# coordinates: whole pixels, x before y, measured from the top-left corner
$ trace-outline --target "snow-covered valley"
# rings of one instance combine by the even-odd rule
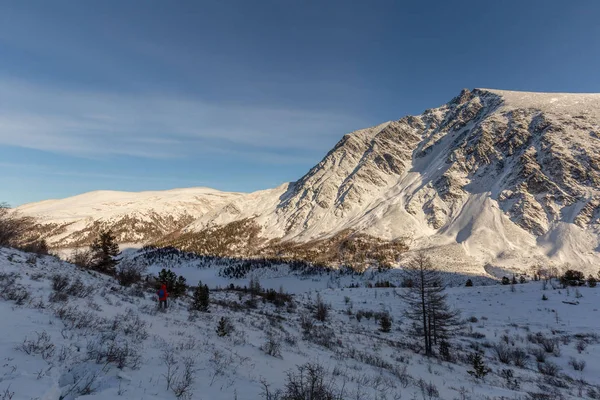
[[[398,271],[384,272],[370,271],[357,275],[291,273],[284,265],[233,280],[223,276],[224,265],[200,266],[195,259],[155,259],[147,264],[152,275],[162,267],[171,267],[195,286],[199,279],[210,287],[210,312],[189,312],[190,294],[171,301],[166,312],[158,311],[153,285],[120,286],[114,278],[85,270],[50,256],[36,256],[7,248],[0,248],[0,313],[4,325],[0,337],[0,399],[168,399],[183,398],[211,400],[289,399],[276,393],[313,376],[340,399],[597,399],[600,395],[600,320],[599,315],[600,289],[584,287],[560,289],[557,283],[529,282],[512,286],[473,277],[474,287],[464,287],[464,276],[448,280],[448,303],[460,310],[465,329],[451,340],[449,358],[423,356],[419,351],[419,341],[410,334],[410,323],[404,315],[405,306],[398,287],[368,287],[384,281],[399,285]],[[262,286],[293,295],[278,305],[259,296],[252,305],[252,294],[234,287],[249,286],[249,279],[257,278]],[[482,353],[484,364],[492,370],[481,380],[467,373],[472,369],[471,355]],[[315,304],[320,300],[329,310],[324,322],[315,319]],[[391,332],[382,332],[379,321],[386,313],[392,320]],[[228,319],[227,333],[223,335],[219,320]]]

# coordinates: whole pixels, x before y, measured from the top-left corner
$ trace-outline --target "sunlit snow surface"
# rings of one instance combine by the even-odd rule
[[[13,288],[31,295],[19,305],[0,296],[0,313],[3,327],[0,336],[0,393],[14,393],[13,399],[104,399],[176,399],[166,384],[167,367],[161,358],[165,348],[180,360],[189,355],[197,361],[191,398],[208,400],[261,399],[262,379],[273,389],[284,387],[287,372],[306,362],[319,362],[327,369],[326,380],[345,390],[347,399],[400,399],[421,398],[420,379],[437,387],[441,399],[457,399],[462,387],[469,399],[525,398],[528,392],[544,392],[540,387],[556,389],[537,370],[536,360],[530,354],[525,368],[499,364],[489,346],[500,343],[507,334],[511,348],[522,348],[527,352],[539,346],[528,341],[527,335],[540,332],[547,337],[559,340],[560,354],[547,354],[547,359],[561,368],[556,379],[568,387],[558,389],[566,399],[586,398],[588,391],[600,385],[600,345],[593,339],[580,354],[576,349],[576,333],[588,339],[599,331],[600,288],[584,288],[565,290],[543,290],[540,282],[516,285],[513,293],[510,287],[498,285],[448,288],[449,302],[461,310],[464,318],[476,317],[477,322],[468,322],[466,334],[452,341],[453,355],[470,354],[474,345],[486,353],[485,363],[493,369],[484,382],[476,380],[467,373],[469,366],[463,361],[454,364],[423,357],[413,351],[415,347],[403,316],[404,305],[396,293],[402,289],[368,288],[363,286],[382,277],[376,274],[339,281],[326,277],[260,276],[267,285],[295,293],[296,309],[280,308],[259,301],[257,309],[235,311],[213,303],[210,313],[201,313],[191,320],[187,299],[173,301],[166,313],[157,312],[151,289],[138,298],[109,278],[90,273],[50,257],[35,259],[12,249],[0,248],[0,284],[5,295]],[[97,335],[111,333],[110,324],[102,323],[102,319],[113,320],[118,314],[126,314],[130,323],[137,315],[147,326],[148,338],[136,340],[131,339],[143,329],[125,333],[120,326],[115,332],[142,356],[138,367],[118,369],[113,363],[97,363],[87,357]],[[325,325],[327,347],[302,336],[299,320],[307,305],[315,301],[317,293],[331,306],[330,319]],[[68,303],[48,301],[52,292],[50,276],[57,273],[80,279],[95,290],[88,298],[69,297]],[[177,272],[187,271],[189,282],[200,279],[212,288],[225,286],[229,281],[219,277],[217,268],[194,271],[192,265],[182,265]],[[38,353],[27,354],[19,347],[43,332],[47,333],[56,350],[45,359]],[[382,334],[373,318],[357,320],[358,311],[389,312],[393,319],[392,332]],[[57,317],[59,310],[72,305],[72,312],[89,313],[91,320],[79,328]],[[261,349],[270,333],[281,343],[281,357],[270,357]],[[84,396],[72,391],[74,377],[95,377],[89,387],[91,393]],[[225,338],[216,335],[217,322],[223,315],[231,319],[236,331]],[[511,368],[521,385],[518,390],[510,390],[498,374],[505,368]],[[238,293],[212,291],[212,301],[245,301],[248,295],[239,300]],[[576,371],[568,364],[572,357],[586,361],[585,371]],[[364,287],[351,289],[342,286],[353,281]],[[586,381],[579,396],[577,379]],[[6,286],[12,273],[16,282]],[[473,333],[480,333],[484,338],[475,339]],[[247,284],[247,279],[232,283]]]

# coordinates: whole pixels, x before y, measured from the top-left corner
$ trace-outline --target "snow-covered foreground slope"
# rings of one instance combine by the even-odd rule
[[[138,212],[139,203],[116,201],[103,203],[103,207],[89,207],[86,195],[53,203],[20,207],[24,214],[45,217],[51,224],[40,230],[56,244],[76,243],[82,236],[88,240],[96,222],[109,220],[102,213],[119,212],[126,228],[118,231],[121,242],[146,242],[163,236],[160,244],[173,244],[188,250],[211,251],[215,246],[208,243],[219,227],[222,233],[241,231],[239,240],[218,250],[235,255],[261,255],[281,252],[281,243],[309,243],[344,232],[356,232],[387,241],[405,239],[412,250],[428,250],[439,268],[483,274],[491,267],[526,269],[537,263],[562,265],[568,262],[578,269],[592,273],[600,261],[600,94],[531,93],[484,89],[464,90],[448,103],[415,116],[409,116],[348,134],[315,166],[297,181],[276,188],[243,195],[217,193],[205,194],[206,205],[194,210],[195,201],[176,202],[166,195],[145,224],[148,211]],[[170,224],[162,220],[168,215],[182,215],[170,209],[172,202],[179,213],[194,209]],[[65,225],[82,203],[86,205],[74,225]],[[257,232],[251,239],[244,236],[249,230]],[[127,229],[132,229],[136,234],[127,236]]]
[[[496,399],[561,398],[570,399],[597,398],[600,382],[598,301],[600,288],[578,288],[579,295],[573,290],[542,290],[541,283],[518,284],[514,293],[505,285],[449,288],[449,299],[469,321],[465,333],[451,340],[452,363],[419,355],[402,313],[404,306],[394,288],[328,288],[317,282],[298,290],[292,301],[280,307],[259,300],[255,309],[246,305],[251,295],[240,291],[212,291],[210,313],[189,313],[187,298],[172,301],[167,312],[158,312],[150,289],[120,287],[113,279],[96,275],[50,257],[34,258],[14,250],[1,248],[0,253],[0,315],[4,325],[0,339],[0,397],[16,399],[176,399],[175,389],[188,390],[179,397],[210,400],[263,399],[266,387],[270,392],[284,388],[291,378],[298,382],[298,366],[320,365],[319,375],[330,389],[345,399]],[[470,376],[467,355],[480,350],[492,372],[482,381]],[[493,347],[524,350],[526,358],[521,366],[497,362]],[[311,311],[318,295],[331,306],[327,322],[316,322]],[[394,318],[390,333],[379,332],[376,316],[386,311]],[[234,331],[220,338],[216,332],[220,317],[228,317]],[[213,268],[212,276],[206,271],[202,278],[212,289],[227,282],[217,279],[218,268]],[[535,357],[546,358],[542,366],[558,366],[555,376],[539,374]],[[68,278],[67,288],[54,291],[51,281],[56,275]],[[288,276],[279,281],[286,290],[298,285]],[[361,285],[380,276],[354,278]],[[544,352],[543,343],[554,345],[553,353]],[[575,371],[569,363],[579,365],[586,363],[582,371]],[[506,379],[507,369],[512,370],[512,378]],[[54,278],[57,289],[61,280]]]

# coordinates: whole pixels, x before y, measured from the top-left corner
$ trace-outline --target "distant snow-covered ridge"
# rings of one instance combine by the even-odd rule
[[[490,266],[505,268],[527,268],[537,263],[561,265],[567,262],[580,269],[595,272],[600,258],[600,94],[527,93],[485,89],[464,90],[448,103],[417,116],[410,116],[345,135],[323,159],[298,181],[275,188],[248,194],[226,193],[202,189],[132,194],[88,194],[68,199],[32,204],[18,208],[25,214],[42,218],[42,224],[56,224],[45,235],[54,246],[73,245],[99,227],[116,227],[122,241],[176,243],[182,235],[188,243],[219,228],[242,222],[255,224],[258,232],[251,242],[256,254],[274,243],[315,243],[346,231],[356,232],[386,241],[404,238],[412,251],[425,248],[438,264],[449,270],[485,274]],[[231,253],[246,252],[247,237],[231,245]]]
[[[222,206],[243,194],[223,192],[208,188],[191,188],[162,191],[132,192],[96,191],[60,200],[50,200],[19,206],[16,211],[37,219],[44,236],[52,247],[75,247],[88,244],[100,229],[112,229],[120,243],[144,243],[158,239],[183,228],[204,214]]]

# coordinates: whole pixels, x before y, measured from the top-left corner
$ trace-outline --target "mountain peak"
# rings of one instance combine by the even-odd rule
[[[139,234],[136,240],[147,243],[162,234],[184,232],[186,246],[193,244],[195,234],[204,241],[217,226],[228,232],[251,229],[265,247],[255,249],[257,256],[273,242],[308,243],[350,232],[367,234],[385,242],[409,238],[413,249],[425,249],[444,266],[485,275],[485,264],[521,266],[544,260],[549,263],[573,262],[582,270],[594,268],[600,261],[600,100],[600,94],[536,93],[477,88],[463,90],[448,103],[415,116],[410,116],[346,134],[324,158],[298,181],[278,188],[249,194],[186,190],[116,195],[110,201],[83,203],[77,198],[42,204],[35,211],[24,206],[23,211],[53,224],[50,236],[56,244],[65,245],[80,235],[102,226],[140,226],[155,233],[151,236]],[[242,252],[243,240],[233,246]]]

